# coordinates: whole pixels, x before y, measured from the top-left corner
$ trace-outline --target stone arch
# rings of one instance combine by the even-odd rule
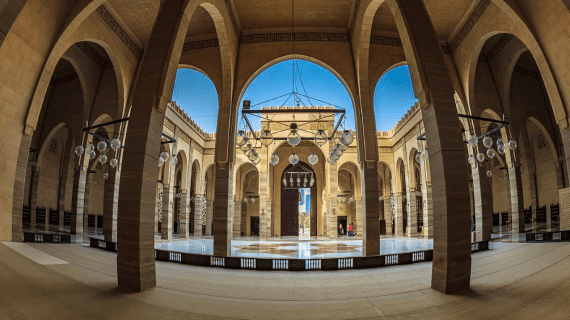
[[[394,188],[395,193],[398,192],[405,193],[406,177],[406,169],[404,160],[400,157],[396,160],[396,164],[394,173],[394,177],[396,181]],[[402,170],[404,173],[403,177],[402,175]]]
[[[203,181],[206,185],[202,187],[204,188],[203,193],[208,199],[209,200],[214,197],[215,191],[215,171],[216,167],[215,164],[211,164],[207,166],[207,167],[204,171]],[[207,185],[206,181],[208,181]]]
[[[119,60],[119,55],[113,47],[107,43],[111,39],[99,39],[109,35],[105,33],[95,33],[72,43],[66,42],[54,47],[40,75],[38,84],[35,88],[34,92],[25,123],[26,125],[26,133],[31,130],[35,129],[45,95],[56,65],[59,60],[64,58],[71,62],[70,58],[65,56],[65,52],[75,44],[83,41],[92,42],[102,47],[106,52],[112,63],[117,82],[118,98],[117,115],[121,115],[125,112],[118,112],[123,109],[125,104],[126,81],[121,65],[125,64]],[[86,82],[83,73],[79,64],[75,62],[74,67],[79,75],[83,77],[82,86]]]
[[[205,71],[193,65],[187,64],[180,64],[178,68],[178,70],[183,69],[187,69],[196,71],[204,75],[205,76],[213,83],[216,90],[216,92],[218,99],[222,98],[220,96],[222,92],[221,88],[220,87],[221,84],[217,84],[214,80],[215,79],[211,76]]]
[[[354,197],[361,197],[362,195],[362,186],[361,179],[360,168],[357,164],[352,161],[344,161],[339,167],[338,171],[345,170],[349,172],[352,176],[354,180],[353,182],[355,190],[354,195]]]
[[[59,205],[59,180],[61,176],[63,167],[63,160],[65,153],[70,150],[65,150],[66,145],[65,140],[65,136],[71,134],[68,126],[64,123],[58,123],[48,134],[40,147],[37,159],[38,180],[37,189],[37,205],[49,208],[57,208]],[[67,130],[66,134],[61,130]]]
[[[510,82],[512,72],[517,61],[521,54],[528,50],[532,55],[537,64],[545,86],[556,120],[562,129],[568,127],[567,116],[567,112],[563,105],[559,89],[546,58],[540,46],[526,25],[518,15],[503,1],[493,0],[493,3],[499,6],[501,10],[510,12],[509,17],[518,21],[514,24],[520,24],[522,28],[513,25],[508,23],[498,23],[486,24],[482,26],[483,30],[479,31],[477,36],[479,40],[474,48],[468,54],[468,59],[469,67],[468,76],[464,85],[467,90],[468,100],[470,105],[474,103],[475,93],[474,89],[476,72],[478,59],[485,43],[493,36],[504,33],[512,35],[522,42],[526,48],[519,48],[508,67],[508,81]],[[503,103],[509,103],[504,100]]]
[[[293,59],[298,59],[314,63],[332,73],[343,85],[347,91],[350,97],[354,107],[356,106],[355,102],[354,90],[346,80],[347,76],[343,75],[330,65],[321,60],[308,55],[298,54],[287,54],[273,59],[269,61],[259,61],[255,67],[255,71],[243,77],[246,81],[242,84],[239,83],[236,85],[239,95],[236,100],[238,109],[241,101],[245,92],[253,80],[264,71],[276,64]]]
[[[164,163],[161,167],[162,173],[158,173],[161,174],[162,185],[169,186],[171,177],[171,173],[170,175],[171,169],[170,159],[172,156],[172,151],[173,149],[170,144],[162,144],[161,146],[161,150],[160,152],[164,151],[168,152],[169,156],[169,157]]]
[[[183,190],[187,190],[189,186],[188,185],[188,165],[189,161],[186,152],[183,150],[178,150],[177,156],[180,166],[182,174],[181,177],[180,188]]]
[[[409,178],[410,188],[413,188],[415,191],[416,185],[416,181],[418,177],[416,175],[416,170],[418,164],[415,160],[415,155],[420,152],[414,147],[410,149],[409,154],[408,166],[409,166],[408,170]]]
[[[191,182],[192,184],[193,185],[189,186],[190,190],[194,190],[195,194],[199,194],[199,188],[201,180],[200,163],[196,158],[192,163],[192,178]]]

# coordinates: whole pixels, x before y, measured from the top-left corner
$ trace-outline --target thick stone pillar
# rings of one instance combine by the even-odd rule
[[[214,240],[214,255],[219,256],[231,256],[231,234],[232,236],[231,224],[233,201],[233,183],[232,179],[233,175],[233,169],[227,164],[216,163],[215,182],[215,199],[213,203]],[[209,231],[208,225],[206,232],[207,234]]]
[[[524,214],[523,194],[521,177],[520,168],[518,165],[514,165],[514,167],[508,167],[509,179],[509,184],[511,211],[511,220],[512,225],[511,230],[513,237],[517,237],[519,233],[525,233]]]
[[[24,134],[21,139],[20,146],[18,153],[18,159],[16,164],[16,168],[14,184],[12,219],[12,231],[11,242],[22,242],[22,219],[24,200],[24,193],[26,181],[26,175],[28,166],[29,150],[31,142],[32,134],[28,135]]]
[[[72,200],[71,217],[71,223],[70,230],[71,234],[79,236],[83,236],[84,222],[84,213],[85,197],[87,177],[87,173],[85,171],[76,168],[74,171],[73,184]]]
[[[493,202],[491,184],[490,178],[486,177],[486,169],[476,164],[476,168],[472,168],[473,185],[474,189],[473,193],[474,197],[476,232],[476,240],[479,241],[490,240],[490,235],[493,229],[492,223],[493,215],[492,208],[493,210]]]
[[[433,239],[433,205],[432,196],[431,179],[428,179],[427,174],[427,167],[428,163],[426,159],[420,163],[421,169],[422,196],[423,206],[423,223],[424,237],[429,239]]]
[[[37,203],[40,172],[40,168],[36,166],[32,167],[32,172],[30,192],[30,204],[31,210],[30,231],[35,233],[37,224],[36,222],[37,216],[37,209],[38,205]]]
[[[171,184],[163,186],[162,211],[161,235],[161,239],[166,240],[172,240],[173,224],[174,218],[173,213],[174,205],[174,194],[175,190],[171,178]]]
[[[404,209],[402,203],[402,193],[397,191],[394,195],[395,199],[395,203],[394,207],[395,211],[395,236],[399,236],[400,237],[404,236],[404,227],[403,223],[404,213]]]
[[[180,198],[180,225],[179,236],[181,239],[185,239],[189,238],[189,217],[191,208],[190,207],[190,195],[187,190],[182,190]]]
[[[364,181],[363,187],[363,197],[362,201],[364,217],[363,222],[363,232],[361,232],[363,239],[363,255],[368,256],[378,255],[380,251],[379,208],[379,194],[378,161],[365,161],[361,163],[361,181]]]
[[[404,50],[410,69],[415,94],[421,106],[425,128],[431,175],[438,178],[432,180],[434,213],[434,251],[432,271],[432,288],[445,293],[450,293],[469,288],[471,267],[470,215],[469,192],[467,181],[469,174],[465,164],[466,158],[460,123],[457,119],[457,112],[454,96],[454,89],[435,30],[422,0],[390,0],[387,4],[391,7],[401,37]]]
[[[194,206],[194,224],[193,231],[194,229],[193,236],[195,238],[201,238],[202,236],[202,228],[203,224],[202,217],[203,212],[202,211],[202,195],[196,194],[195,193]]]
[[[183,43],[189,22],[185,12],[187,0],[169,0],[162,3],[142,59],[136,82],[136,86],[132,95],[133,100],[122,163],[121,182],[119,201],[117,269],[119,286],[130,290],[143,291],[156,285],[156,273],[154,255],[154,206],[158,168],[157,164],[160,151],[160,143],[164,120],[164,113],[170,100]]]
[[[211,236],[212,234],[212,227],[214,208],[214,200],[210,199],[206,199],[206,219],[205,236]]]
[[[104,239],[107,241],[117,242],[117,224],[118,202],[119,195],[120,173],[117,168],[109,171],[108,174],[108,179],[103,182],[105,183],[104,190],[103,224],[103,229]]]
[[[58,232],[63,232],[63,225],[65,206],[65,198],[67,187],[67,182],[70,162],[73,163],[75,157],[75,153],[72,153],[73,145],[73,136],[71,131],[69,129],[66,145],[64,151],[59,183],[58,204],[59,215],[59,219]]]

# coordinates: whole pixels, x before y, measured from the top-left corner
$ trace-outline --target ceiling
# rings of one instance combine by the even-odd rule
[[[109,1],[137,38],[145,45],[148,43],[148,39],[152,30],[153,23],[157,16],[161,0],[109,0]]]
[[[242,30],[273,28],[290,28],[292,24],[292,10],[290,1],[280,0],[229,0],[235,9],[236,20],[239,21]],[[323,27],[348,29],[355,0],[295,0],[295,26],[302,27]],[[155,19],[158,12],[161,0],[108,0],[131,30],[145,46],[146,45]],[[475,0],[424,0],[425,6],[431,18],[437,34],[441,40],[447,40],[463,16]],[[195,12],[191,20],[187,37],[191,37],[216,33],[212,19],[205,9],[200,7]],[[393,32],[397,31],[393,17],[387,5],[383,4],[376,13],[373,23],[373,30],[380,32],[384,31]]]

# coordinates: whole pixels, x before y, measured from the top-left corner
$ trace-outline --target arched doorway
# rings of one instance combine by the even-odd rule
[[[281,236],[297,236],[301,237],[316,236],[317,232],[317,211],[315,198],[317,194],[316,176],[311,166],[302,161],[294,165],[290,164],[286,167],[281,176]]]

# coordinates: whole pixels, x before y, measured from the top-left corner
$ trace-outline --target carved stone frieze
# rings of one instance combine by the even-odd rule
[[[134,42],[126,32],[119,24],[117,21],[107,9],[104,5],[100,5],[96,11],[111,29],[137,58],[138,59],[142,59],[142,51]]]

